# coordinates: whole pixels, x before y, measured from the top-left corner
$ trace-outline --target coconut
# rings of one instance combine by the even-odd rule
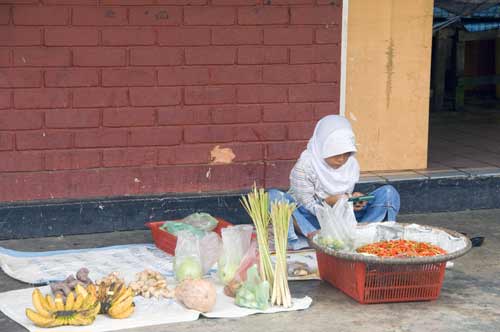
[[[177,286],[175,290],[175,295],[177,299],[184,304],[187,308],[195,310],[202,312],[208,312],[212,310],[215,305],[216,299],[216,290],[214,285],[210,282],[206,280],[199,279],[195,280],[187,279]]]

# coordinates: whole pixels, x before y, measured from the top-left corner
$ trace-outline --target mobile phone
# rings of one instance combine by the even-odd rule
[[[374,199],[376,197],[372,195],[364,195],[366,196],[352,197],[347,200],[350,202],[356,203],[362,201],[370,201]]]

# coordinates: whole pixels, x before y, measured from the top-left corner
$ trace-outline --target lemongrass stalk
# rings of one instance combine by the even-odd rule
[[[274,282],[271,299],[271,304],[281,305],[285,307],[291,307],[291,296],[288,284],[287,264],[286,259],[288,236],[288,231],[290,219],[293,212],[296,207],[294,203],[280,202],[272,203],[271,212],[271,220],[273,227],[275,242],[276,262],[275,269]]]
[[[262,280],[267,280],[271,288],[274,281],[274,274],[269,251],[268,236],[268,227],[270,222],[269,207],[269,194],[262,189],[257,190],[255,183],[251,192],[246,196],[242,197],[241,202],[246,211],[252,219],[256,229],[259,252],[259,272]]]

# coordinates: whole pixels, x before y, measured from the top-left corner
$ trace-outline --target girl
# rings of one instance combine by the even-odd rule
[[[270,201],[285,200],[297,203],[298,207],[293,216],[289,231],[289,245],[291,249],[300,249],[308,246],[306,239],[300,235],[306,235],[320,228],[316,215],[316,208],[325,202],[332,206],[344,195],[356,197],[365,195],[361,192],[352,192],[360,174],[359,165],[355,157],[356,150],[355,143],[355,137],[350,124],[346,118],[335,115],[330,115],[323,118],[317,123],[313,135],[309,141],[306,149],[301,155],[292,170],[290,176],[290,191],[286,193],[273,189],[269,190]],[[389,185],[384,185],[371,193],[375,198],[369,202],[359,202],[353,206],[357,222],[366,222],[395,221],[400,207],[400,197],[395,188]]]

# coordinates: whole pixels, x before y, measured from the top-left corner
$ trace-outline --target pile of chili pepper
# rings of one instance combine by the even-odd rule
[[[392,240],[388,241],[383,241],[370,244],[361,247],[356,250],[359,253],[364,253],[376,255],[380,257],[417,257],[434,256],[442,254],[447,254],[445,250],[429,243],[406,240]]]

